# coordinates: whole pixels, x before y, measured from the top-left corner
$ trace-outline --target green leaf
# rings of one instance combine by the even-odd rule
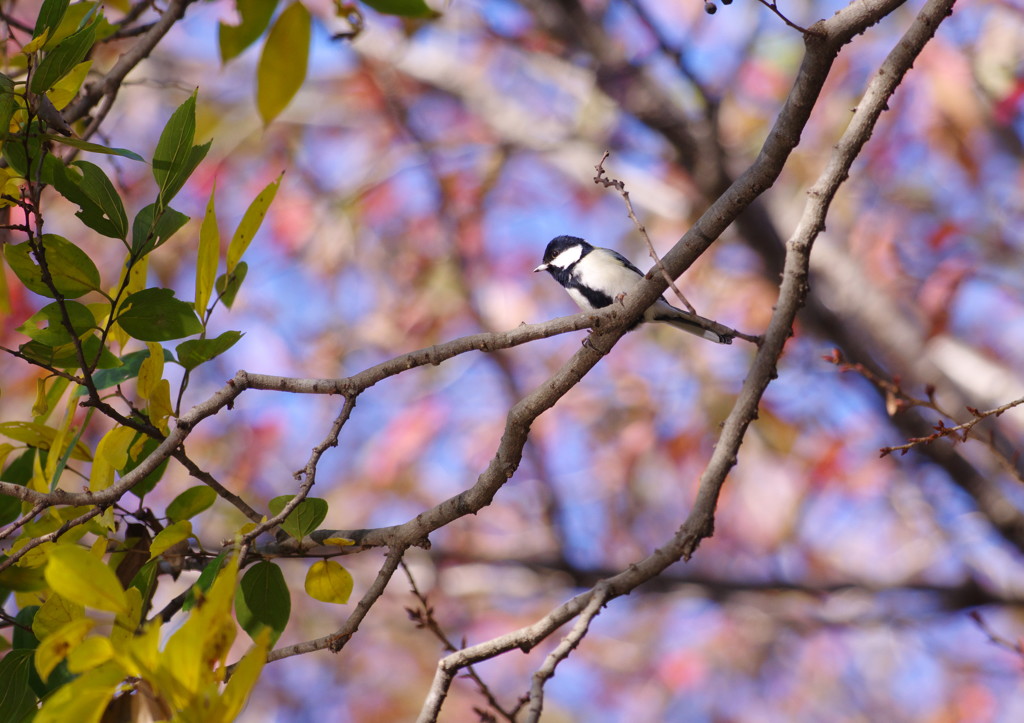
[[[17,106],[15,98],[14,87],[13,81],[6,75],[0,73],[0,132],[6,134],[10,126],[11,119]]]
[[[226,63],[239,55],[262,35],[266,29],[277,5],[277,0],[236,0],[236,5],[241,21],[237,26],[220,22],[219,27],[219,44],[222,63]]]
[[[32,339],[46,345],[55,346],[71,343],[73,339],[96,327],[95,319],[87,307],[75,301],[68,300],[63,303],[74,331],[74,337],[68,331],[64,326],[59,302],[52,302],[41,309],[24,322],[17,330]],[[46,322],[48,326],[40,328],[40,322]]]
[[[196,91],[175,110],[162,132],[153,156],[153,174],[160,190],[159,206],[164,207],[178,192],[209,150],[211,142],[198,146],[192,146],[195,132],[195,119]]]
[[[80,169],[83,175],[81,186],[85,192],[100,208],[105,216],[116,229],[116,238],[125,239],[127,234],[128,222],[124,206],[120,197],[113,185],[102,169],[98,166],[87,161],[75,161],[72,165]]]
[[[261,561],[246,571],[239,584],[235,600],[235,605],[237,620],[244,630],[255,640],[262,628],[269,628],[271,632],[271,646],[277,640],[287,624],[290,613],[290,594],[282,573],[277,565],[268,561]]]
[[[33,650],[20,649],[10,651],[0,662],[0,720],[9,721],[21,721],[26,719],[30,712],[34,712],[36,707],[36,696],[29,684],[33,663]]]
[[[223,566],[232,550],[230,548],[226,548],[204,567],[199,577],[190,589],[182,606],[183,611],[188,612],[196,603],[198,593],[204,593],[208,591],[216,578],[217,574]]]
[[[39,238],[53,283],[58,293],[67,298],[77,298],[92,290],[100,289],[100,275],[95,265],[86,253],[63,237],[52,234],[46,234]],[[4,254],[12,270],[27,288],[36,293],[49,298],[55,298],[53,291],[43,282],[41,270],[31,252],[30,241],[15,245],[8,244],[4,245]]]
[[[318,528],[326,517],[328,510],[328,504],[324,499],[307,497],[290,513],[281,526],[287,533],[296,539],[300,540]],[[293,498],[293,495],[283,495],[271,499],[268,504],[271,514],[275,516],[281,512],[289,501]]]
[[[441,15],[429,7],[421,0],[363,0],[364,3],[380,13],[405,17],[424,18],[434,18]]]
[[[287,7],[276,20],[268,35],[257,69],[257,107],[265,125],[269,124],[288,104],[305,80],[307,69],[311,30],[311,18],[309,12],[301,2],[296,1]]]
[[[141,498],[155,487],[164,474],[169,462],[169,458],[164,460],[147,475],[130,489],[132,493]],[[120,474],[123,476],[134,470],[144,460],[159,446],[159,440],[148,438],[143,444],[137,455],[133,456],[130,448],[128,463]],[[144,352],[147,357],[149,352]]]
[[[98,390],[107,389],[137,376],[142,362],[150,355],[147,349],[127,354],[120,358],[119,363],[109,368],[105,368],[93,374],[93,382]],[[173,354],[165,348],[164,353],[165,362],[175,362]],[[84,387],[80,387],[74,391],[74,396],[82,396],[88,393]]]
[[[18,134],[3,144],[2,149],[3,157],[19,176],[26,178],[36,178],[42,167],[43,159],[47,154],[43,148],[39,123],[34,121],[28,129],[24,129]],[[31,158],[31,169],[29,162]]]
[[[124,235],[113,220],[107,217],[103,209],[83,186],[84,177],[71,168],[65,166],[61,160],[49,154],[43,159],[41,180],[53,186],[64,198],[78,206],[80,210],[75,214],[85,225],[99,233],[108,237],[124,239]]]
[[[31,341],[19,346],[19,351],[28,359],[37,363],[62,369],[77,369],[81,367],[80,358],[73,343],[69,343],[58,346],[52,346],[35,341]],[[86,365],[90,368],[109,369],[119,366],[119,361],[107,347],[102,345],[99,338],[93,334],[82,339],[81,343]]]
[[[56,545],[50,552],[44,573],[47,582],[55,592],[88,607],[120,613],[128,613],[128,603],[124,591],[112,570],[88,550],[71,544]]]
[[[94,13],[97,3],[89,1],[80,1],[70,5],[57,26],[53,30],[46,39],[43,50],[50,51],[73,33],[80,29],[87,20],[89,15]],[[104,18],[100,18],[99,24],[108,28],[105,32],[110,33],[109,25]],[[103,29],[98,26],[97,39],[105,37],[102,33]]]
[[[127,334],[138,340],[159,342],[181,338],[202,332],[202,325],[196,315],[192,305],[174,298],[174,290],[161,288],[150,288],[130,295],[125,301],[117,321]]]
[[[338,604],[346,604],[351,596],[354,584],[352,576],[343,566],[332,560],[322,560],[313,564],[307,572],[304,586],[307,593],[313,598],[323,602]]]
[[[107,146],[82,140],[77,138],[55,134],[43,133],[42,138],[86,151],[108,155],[112,155],[122,157],[141,162],[145,162],[145,159],[137,153],[128,149]]]
[[[190,519],[212,506],[217,496],[216,492],[208,486],[201,485],[187,489],[180,494],[168,505],[166,513],[171,522],[177,522]]]
[[[239,262],[234,271],[227,274],[220,275],[215,284],[215,288],[224,304],[229,308],[231,308],[238,291],[246,276],[247,272],[247,262]]]
[[[61,161],[52,155],[47,155],[44,160],[42,180],[51,184],[60,194],[81,208],[75,215],[90,228],[105,236],[124,240],[127,234],[128,222],[123,203],[106,174],[97,165],[84,161],[78,161],[66,168]],[[73,168],[81,170],[81,174],[77,173]]]
[[[176,347],[176,351],[179,362],[185,369],[190,370],[216,357],[231,348],[243,335],[240,331],[227,331],[213,339],[203,339],[191,340],[183,342]]]
[[[139,211],[133,222],[131,250],[135,260],[149,253],[167,241],[188,221],[189,217],[169,207],[160,208],[157,204],[150,204]]]
[[[39,12],[33,34],[33,38],[41,36],[44,31],[48,29],[52,31],[57,28],[64,16],[69,6],[69,0],[44,0]]]
[[[52,88],[54,84],[68,73],[79,63],[84,59],[92,47],[95,40],[97,22],[93,21],[87,25],[69,36],[54,48],[48,52],[34,72],[30,85],[31,93],[42,94]]]
[[[270,205],[273,201],[283,176],[283,172],[259,193],[248,207],[233,236],[227,251],[227,269],[229,273],[235,269],[262,224]]]

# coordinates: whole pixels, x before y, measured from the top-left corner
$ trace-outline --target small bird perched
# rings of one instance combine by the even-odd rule
[[[627,259],[614,250],[594,246],[580,238],[563,235],[553,239],[548,244],[541,264],[534,271],[548,271],[566,290],[575,303],[585,312],[606,307],[632,290],[645,275]],[[718,343],[731,344],[735,332],[721,325],[672,306],[662,296],[644,312],[643,321],[667,323],[675,327]]]

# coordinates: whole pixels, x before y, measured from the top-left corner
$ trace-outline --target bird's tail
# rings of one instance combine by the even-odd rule
[[[687,332],[717,343],[731,344],[737,334],[735,330],[703,317],[672,307],[672,312],[656,313],[651,320],[668,324]]]

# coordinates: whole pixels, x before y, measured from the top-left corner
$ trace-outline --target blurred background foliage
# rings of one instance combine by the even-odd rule
[[[714,532],[693,558],[606,609],[548,687],[545,721],[1015,720],[1024,712],[1020,654],[991,640],[1016,641],[1022,630],[1024,499],[1019,457],[1022,417],[1008,412],[967,442],[939,441],[883,458],[878,450],[927,432],[938,412],[905,408],[866,379],[827,360],[835,349],[917,398],[934,397],[955,421],[1024,396],[1024,236],[1024,45],[1024,8],[1012,2],[981,0],[960,5],[916,63],[838,197],[813,255],[812,297],[726,485]],[[197,142],[213,139],[212,150],[174,204],[193,219],[150,264],[150,280],[190,299],[199,222],[215,180],[223,235],[229,234],[256,192],[286,172],[262,232],[247,254],[249,275],[231,313],[215,315],[211,331],[242,329],[246,337],[191,379],[184,406],[204,399],[237,370],[297,376],[343,376],[407,351],[482,330],[500,330],[576,311],[562,289],[533,269],[551,236],[568,233],[620,250],[646,270],[652,263],[617,194],[593,184],[594,164],[610,149],[609,173],[623,180],[659,254],[668,250],[723,187],[755,157],[803,55],[801,34],[757,2],[737,2],[709,15],[697,0],[456,1],[430,20],[389,18],[364,7],[355,39],[333,37],[352,28],[328,1],[307,3],[315,19],[306,83],[274,123],[264,128],[253,99],[259,45],[221,65],[216,22],[237,20],[232,2],[198,2],[122,89],[101,140],[136,150],[151,149],[168,114],[199,86]],[[678,528],[752,354],[750,345],[718,346],[662,328],[643,328],[630,335],[535,427],[522,467],[489,507],[432,535],[433,549],[408,553],[409,570],[450,639],[477,643],[528,623],[601,577],[647,554]],[[578,332],[489,355],[467,355],[385,381],[362,396],[337,448],[323,457],[313,494],[330,502],[329,528],[356,529],[399,523],[471,485],[494,451],[509,406],[577,350]],[[763,330],[776,297],[781,248],[866,82],[917,11],[913,2],[844,48],[798,148],[777,184],[678,282],[699,313],[754,335]],[[242,720],[409,720],[418,712],[442,649],[403,609],[420,605],[398,574],[349,647],[268,665]],[[264,509],[268,499],[294,491],[294,477],[340,407],[334,398],[251,392],[189,438],[188,451],[228,488]],[[513,705],[555,639],[527,655],[509,654],[476,669],[498,699]],[[122,263],[120,247],[88,233],[54,195],[46,226],[90,251],[106,278]],[[295,594],[291,621],[279,646],[331,632],[345,614]],[[37,372],[2,356],[0,422],[32,403]],[[103,158],[131,210],[153,195],[145,165]],[[214,548],[244,521],[232,507],[217,505],[194,521],[199,539]],[[14,284],[0,332],[4,346],[17,346],[15,327],[43,303]],[[472,720],[485,702],[470,681],[456,683],[443,720]],[[164,504],[193,483],[173,461],[149,505]],[[805,27],[842,4],[791,1],[782,10]],[[379,556],[373,552],[347,558],[358,596],[372,582]],[[281,562],[293,590],[300,590],[306,564]],[[98,66],[115,62],[120,45],[110,42],[94,54]],[[189,572],[159,592],[171,599],[195,577]],[[93,446],[105,427],[83,436]]]

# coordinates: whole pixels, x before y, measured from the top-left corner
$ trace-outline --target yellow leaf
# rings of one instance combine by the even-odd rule
[[[79,645],[94,625],[94,621],[86,618],[78,618],[66,624],[52,633],[40,642],[34,654],[34,661],[36,669],[41,679],[45,682],[53,670],[70,652],[73,648]]]
[[[296,1],[287,7],[276,20],[267,37],[258,66],[257,75],[257,106],[264,124],[268,125],[287,105],[304,82],[306,75],[310,41],[311,16],[301,2]]]
[[[84,617],[84,606],[57,594],[51,594],[35,614],[32,623],[32,631],[38,640],[42,640],[67,624],[73,621]]]
[[[192,536],[192,525],[190,520],[183,520],[168,526],[159,532],[153,539],[150,546],[151,554],[149,560],[154,559],[176,544]]]
[[[241,526],[238,531],[238,535],[245,535],[252,531],[252,530],[256,529],[257,525],[255,522],[248,522]],[[263,520],[265,521],[266,517],[264,516]]]
[[[235,721],[257,681],[265,663],[271,632],[268,628],[264,628],[257,636],[256,642],[246,655],[238,662],[231,677],[226,686],[221,699],[221,709],[219,719],[223,721]]]
[[[215,210],[215,200],[216,184],[214,183],[200,229],[198,256],[196,267],[195,302],[195,310],[202,318],[205,314],[215,281],[218,263],[220,244],[220,239]]]
[[[123,671],[115,664],[109,663],[89,671],[58,689],[45,700],[42,707],[33,719],[33,723],[67,723],[71,721],[78,723],[99,723],[109,701],[125,676]]]
[[[111,659],[113,655],[113,650],[111,642],[108,638],[94,636],[85,640],[71,651],[68,657],[68,669],[73,673],[82,673],[88,670],[95,668]]]
[[[50,29],[46,28],[41,35],[33,39],[25,45],[22,48],[20,52],[25,55],[29,55],[40,49],[47,41],[50,33]]]
[[[128,427],[115,427],[106,433],[97,445],[93,464],[90,474],[89,490],[93,492],[100,491],[110,486],[113,482],[115,471],[125,467],[128,460],[128,448],[134,439],[136,433]]]
[[[52,103],[58,111],[62,109],[75,98],[91,67],[93,61],[87,60],[76,65],[68,74],[58,81],[46,94]]]
[[[169,430],[167,420],[173,412],[170,396],[170,386],[168,380],[162,379],[158,384],[154,396],[150,401],[148,409],[149,415],[152,423],[160,429],[163,433],[167,434]]]
[[[353,590],[353,580],[351,574],[338,563],[331,560],[323,560],[315,563],[308,570],[305,581],[305,591],[312,597],[323,602],[342,604],[347,603]]]
[[[142,595],[139,589],[135,587],[129,587],[126,591],[126,595],[130,612],[118,614],[115,618],[110,637],[112,645],[118,649],[124,649],[127,645],[128,640],[135,636],[136,631],[141,621],[142,607]]]
[[[140,396],[149,402],[148,408],[150,419],[154,425],[166,432],[167,428],[166,419],[174,412],[171,405],[169,381],[162,379],[164,364],[164,353],[162,347],[156,342],[146,342],[150,354],[142,363],[139,371],[137,388]]]
[[[54,591],[89,607],[121,613],[129,612],[128,602],[124,591],[114,572],[87,550],[73,545],[58,545],[51,550],[44,574],[47,582]]]
[[[159,382],[162,378],[164,363],[164,355],[163,350],[159,343],[147,341],[146,345],[149,351],[149,356],[141,363],[138,375],[137,389],[140,396],[144,399],[149,400],[156,395]]]
[[[354,540],[342,537],[330,537],[323,540],[322,544],[326,545],[343,546],[351,546],[357,544]]]
[[[155,619],[145,624],[140,634],[132,636],[124,640],[124,647],[123,652],[119,646],[115,644],[115,657],[124,667],[128,674],[139,677],[152,677],[159,664],[160,656],[159,646],[161,634],[162,619],[159,615]],[[117,644],[119,640],[115,638],[111,641]]]

